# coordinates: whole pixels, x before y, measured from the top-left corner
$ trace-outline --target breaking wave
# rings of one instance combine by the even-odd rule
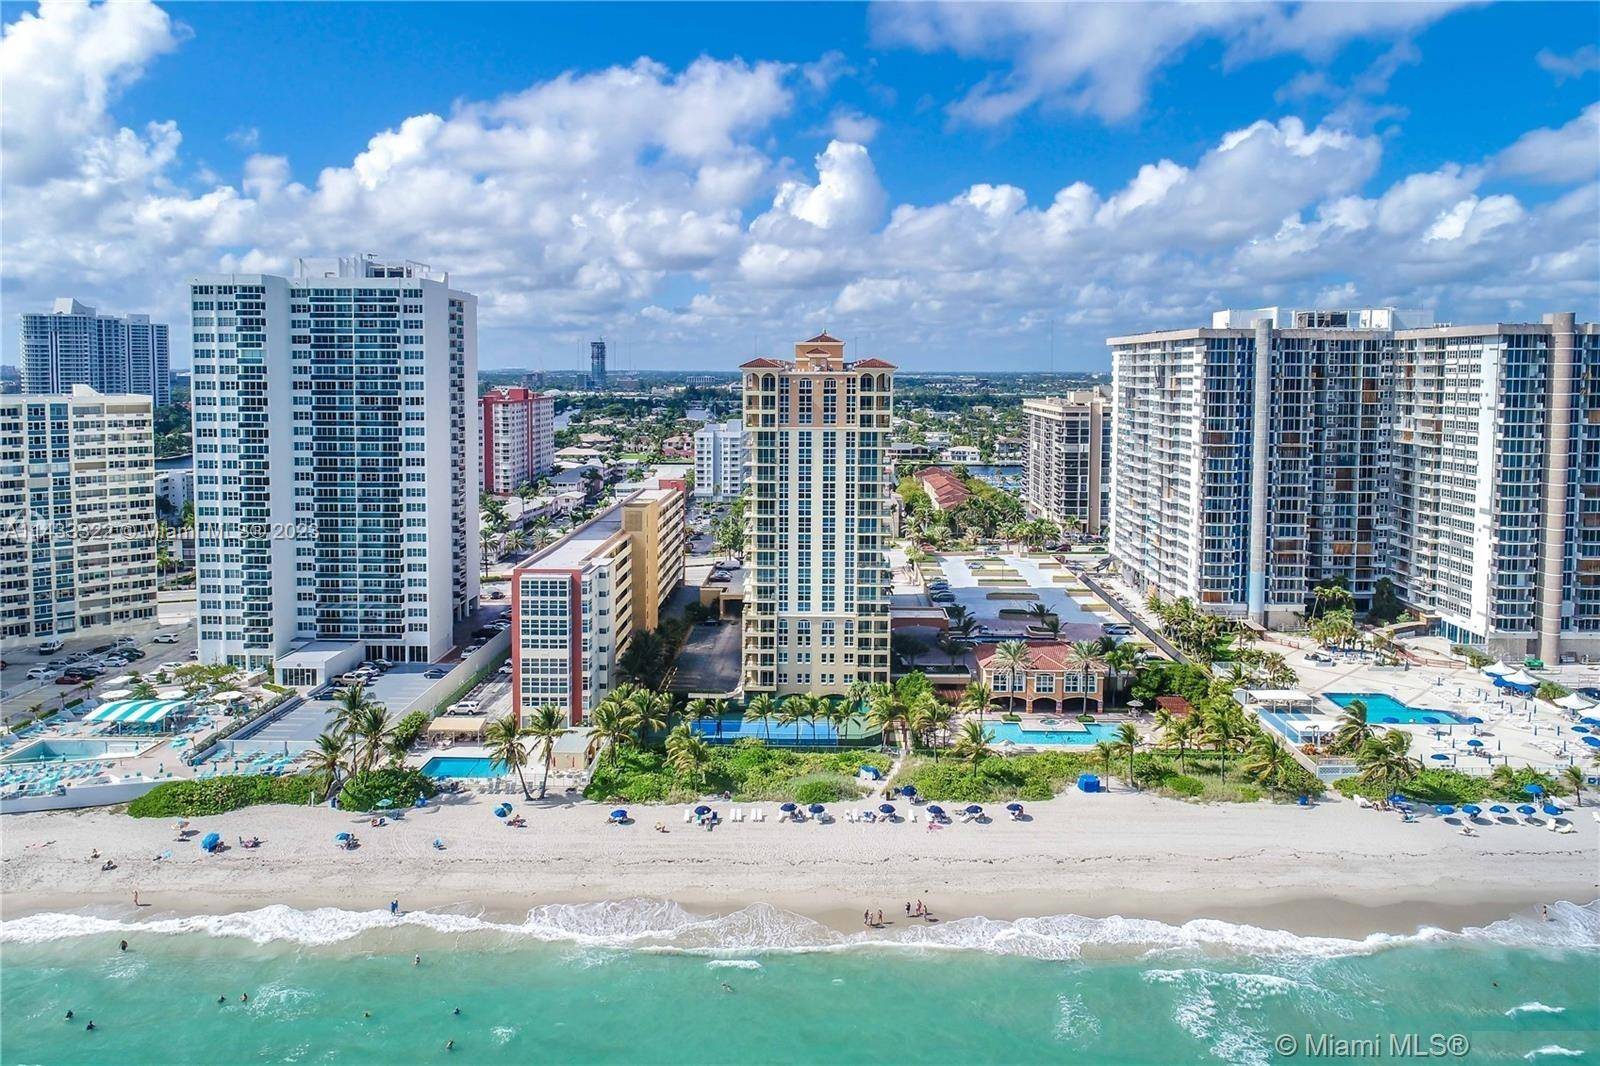
[[[1052,960],[1173,954],[1266,957],[1334,957],[1365,954],[1413,944],[1477,942],[1515,948],[1600,949],[1600,901],[1584,905],[1563,902],[1549,905],[1549,921],[1525,914],[1456,933],[1427,927],[1412,934],[1374,934],[1361,939],[1309,936],[1202,918],[1177,925],[1139,918],[1064,915],[1004,920],[973,917],[897,929],[847,933],[764,903],[721,915],[696,914],[666,900],[635,899],[582,904],[543,905],[531,909],[521,923],[500,922],[475,915],[420,911],[391,916],[386,910],[298,909],[280,904],[243,912],[130,921],[79,913],[46,913],[0,922],[0,944],[35,944],[83,937],[164,934],[235,938],[258,944],[333,945],[366,935],[413,931],[603,948],[739,957],[760,954],[888,949],[968,951]],[[1518,1010],[1537,1011],[1542,1005],[1528,1004]]]

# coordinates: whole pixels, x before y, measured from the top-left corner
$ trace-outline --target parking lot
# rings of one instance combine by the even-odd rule
[[[123,636],[132,637],[142,656],[129,665],[105,671],[93,680],[95,691],[111,687],[108,683],[112,678],[131,673],[147,674],[155,672],[165,662],[185,664],[194,661],[190,653],[196,649],[196,630],[191,619],[182,623],[151,626],[103,635],[76,637],[65,641],[62,650],[47,654],[38,651],[44,640],[7,641],[3,655],[5,666],[0,672],[0,710],[6,721],[28,714],[35,705],[48,710],[77,695],[82,685],[56,685],[55,678],[72,664],[94,658],[101,647],[108,651]],[[50,676],[40,679],[28,679],[29,670],[51,664]],[[157,636],[177,638],[172,642],[156,643]]]

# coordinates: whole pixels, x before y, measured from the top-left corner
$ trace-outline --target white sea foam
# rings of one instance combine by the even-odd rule
[[[545,905],[531,909],[521,923],[500,922],[478,915],[417,911],[393,917],[386,910],[298,909],[278,904],[247,912],[128,921],[81,913],[41,914],[0,922],[0,943],[27,944],[94,936],[199,934],[264,944],[332,945],[364,936],[412,930],[453,936],[484,935],[515,941],[566,943],[580,948],[641,950],[740,959],[755,954],[876,949],[963,951],[1056,960],[1095,956],[1184,955],[1321,958],[1366,954],[1417,943],[1482,942],[1520,948],[1600,949],[1600,904],[1552,903],[1548,921],[1522,915],[1458,933],[1426,928],[1410,935],[1376,934],[1360,939],[1308,936],[1203,918],[1175,926],[1148,919],[1059,915],[1007,921],[974,917],[891,930],[845,933],[764,903],[723,915],[697,915],[668,900],[637,899],[572,905]]]
[[[1566,1008],[1558,1006],[1553,1006],[1537,1001],[1532,1001],[1515,1007],[1505,1012],[1506,1017],[1512,1017],[1522,1014],[1560,1014],[1565,1012]]]
[[[1575,1058],[1581,1057],[1586,1053],[1582,1050],[1569,1048],[1559,1045],[1553,1044],[1540,1047],[1524,1055],[1525,1060],[1533,1060],[1543,1057],[1552,1057]]]
[[[757,960],[745,959],[714,959],[707,962],[707,968],[730,968],[750,970],[759,970],[763,968],[763,964]]]

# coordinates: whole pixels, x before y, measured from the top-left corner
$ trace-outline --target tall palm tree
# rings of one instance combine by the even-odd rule
[[[1081,685],[1080,691],[1086,703],[1091,697],[1090,676],[1094,667],[1104,662],[1106,653],[1099,641],[1077,641],[1070,644],[1068,659],[1080,669]],[[1103,691],[1100,699],[1096,701],[1102,711],[1106,708]]]
[[[358,683],[346,686],[339,690],[336,705],[336,724],[348,733],[359,716],[369,705],[364,686]]]
[[[525,799],[531,799],[524,774],[524,770],[529,758],[527,750],[522,746],[522,739],[527,735],[516,713],[512,712],[488,723],[484,732],[485,746],[491,760],[515,771],[520,782]]]
[[[709,744],[702,738],[692,732],[688,725],[680,725],[669,734],[666,741],[667,763],[676,772],[688,778],[698,786],[703,786],[706,770],[712,758]]]
[[[1355,755],[1359,767],[1358,780],[1362,785],[1379,786],[1385,795],[1390,794],[1416,776],[1420,769],[1419,763],[1408,756],[1411,737],[1401,730],[1396,729],[1367,739]]]
[[[671,696],[637,685],[626,701],[627,712],[642,747],[649,735],[667,730],[672,711]]]
[[[964,725],[952,746],[952,754],[971,764],[973,780],[976,781],[979,768],[983,760],[993,755],[994,733],[985,730],[981,723],[969,720]]]
[[[853,705],[843,699],[825,701],[827,705],[825,720],[834,727],[837,737],[842,739],[848,727],[855,717]]]
[[[1368,708],[1364,701],[1356,699],[1349,703],[1340,717],[1334,736],[1334,746],[1337,751],[1347,753],[1354,753],[1370,738],[1374,735],[1374,730],[1368,719]]]
[[[959,707],[963,712],[976,712],[981,723],[985,714],[994,704],[994,695],[989,686],[979,681],[973,681],[967,685],[959,701]]]
[[[1025,642],[1018,640],[1000,642],[996,647],[991,661],[993,668],[1006,674],[1009,682],[1007,703],[1008,709],[1014,711],[1019,679],[1025,677],[1027,671],[1031,666],[1031,655]]]
[[[777,703],[773,695],[762,691],[747,702],[745,713],[746,718],[757,718],[763,723],[763,740],[770,743],[770,724],[777,711]]]
[[[1100,762],[1102,767],[1102,773],[1108,776],[1112,760],[1117,754],[1116,745],[1104,740],[1096,742],[1093,748],[1093,752]]]
[[[799,723],[804,719],[806,712],[806,696],[796,694],[784,698],[778,703],[775,719],[779,726],[794,726],[796,730],[796,744],[800,739]]]
[[[1186,750],[1193,738],[1194,727],[1188,716],[1171,716],[1162,711],[1162,716],[1158,716],[1158,725],[1165,740],[1176,748],[1180,775],[1186,772]]]
[[[603,751],[607,762],[614,761],[618,750],[632,740],[632,722],[622,708],[616,703],[603,700],[591,711],[589,719],[590,737],[585,760],[592,759],[599,752]]]
[[[350,733],[358,742],[360,768],[364,771],[371,771],[385,753],[388,742],[394,730],[388,720],[387,713],[382,706],[369,703],[362,708],[351,725]]]
[[[524,731],[526,735],[534,738],[541,753],[542,773],[539,789],[539,799],[545,798],[549,773],[553,762],[553,746],[558,738],[568,732],[566,716],[555,704],[543,704],[532,712]]]
[[[1288,768],[1294,763],[1279,743],[1264,732],[1255,736],[1246,749],[1239,768],[1260,784],[1269,788],[1277,788]]]
[[[1137,789],[1137,783],[1135,775],[1135,756],[1142,739],[1137,727],[1132,722],[1123,722],[1118,728],[1115,734],[1115,743],[1119,750],[1126,753],[1128,765],[1128,783],[1131,788]]]
[[[936,761],[939,757],[939,745],[942,740],[948,740],[949,731],[954,719],[955,709],[941,701],[935,701],[920,713],[919,723],[926,736],[928,745],[933,749]]]
[[[1582,806],[1582,788],[1585,781],[1585,774],[1582,768],[1574,764],[1563,768],[1560,774],[1560,779],[1563,784],[1571,789],[1574,795],[1576,806]]]
[[[1218,708],[1215,713],[1208,713],[1204,719],[1204,739],[1219,753],[1221,765],[1221,777],[1226,780],[1227,772],[1227,757],[1238,736],[1242,731],[1242,721],[1234,712],[1235,708],[1232,704]]]
[[[310,758],[309,771],[316,786],[313,791],[313,795],[320,793],[323,801],[332,797],[346,763],[347,748],[345,735],[336,729],[319,734],[309,752]]]

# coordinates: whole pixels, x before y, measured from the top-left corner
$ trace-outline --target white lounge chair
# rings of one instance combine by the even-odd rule
[[[764,808],[757,808],[754,813],[752,819],[757,822],[764,822],[766,819],[766,813]]]
[[[914,810],[910,813],[909,819],[911,823],[917,823],[919,820],[919,813]]]
[[[1570,834],[1576,832],[1576,827],[1568,823],[1556,823],[1552,825],[1552,831],[1561,834]]]
[[[857,819],[854,811],[846,809],[844,818],[847,823],[855,823]]]
[[[683,818],[683,822],[688,823],[692,822],[694,816],[692,808],[685,808]]]
[[[735,823],[743,820],[743,815],[740,809],[736,808],[730,808],[729,821]]]

